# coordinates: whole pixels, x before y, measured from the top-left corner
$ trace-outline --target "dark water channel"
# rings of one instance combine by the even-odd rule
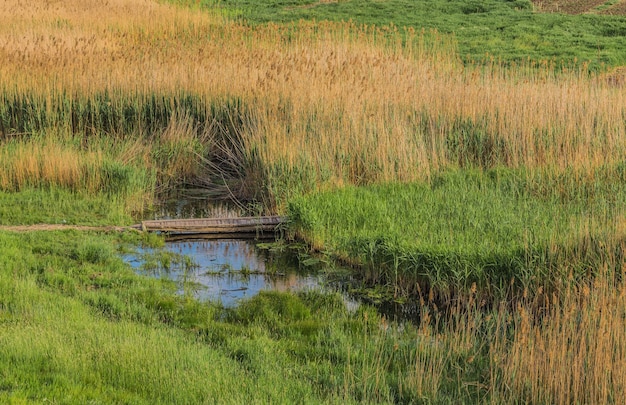
[[[160,202],[149,215],[150,217],[144,219],[176,219],[199,218],[230,218],[258,214],[255,210],[254,206],[241,203],[215,202],[205,191],[199,190],[187,190],[187,191],[163,197]]]

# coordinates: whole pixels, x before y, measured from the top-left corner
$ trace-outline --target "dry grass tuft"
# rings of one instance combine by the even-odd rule
[[[93,191],[98,191],[102,182],[96,169],[102,165],[103,159],[101,153],[87,152],[74,147],[62,146],[55,142],[46,143],[34,142],[21,142],[8,145],[0,149],[0,189],[7,190],[18,190],[29,187],[47,187],[55,185],[75,190],[82,189]]]

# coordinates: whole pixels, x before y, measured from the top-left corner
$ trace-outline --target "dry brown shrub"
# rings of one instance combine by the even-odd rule
[[[543,12],[556,12],[570,14],[579,14],[589,12],[595,8],[607,2],[604,0],[532,0],[533,3],[538,11]]]

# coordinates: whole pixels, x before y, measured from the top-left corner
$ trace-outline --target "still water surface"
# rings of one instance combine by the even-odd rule
[[[284,262],[276,263],[274,257],[256,248],[253,241],[233,239],[201,240],[187,240],[167,242],[164,250],[175,254],[167,268],[146,265],[151,261],[147,257],[156,251],[149,249],[139,249],[135,255],[128,255],[124,258],[139,272],[157,277],[168,278],[180,284],[180,293],[187,291],[183,285],[192,290],[193,295],[202,300],[219,301],[226,307],[235,307],[240,300],[254,296],[263,290],[284,291],[298,291],[310,289],[325,290],[324,283],[321,275],[313,274],[285,264]],[[192,262],[180,262],[183,256],[188,257]]]

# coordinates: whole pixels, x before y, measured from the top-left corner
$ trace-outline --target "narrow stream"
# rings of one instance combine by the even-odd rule
[[[164,198],[147,219],[177,219],[200,218],[230,218],[250,215],[249,210],[244,209],[250,207],[239,206],[227,203],[217,203],[212,201],[207,193],[201,190],[188,190],[183,193],[172,195]]]
[[[169,279],[177,283],[180,294],[191,294],[201,300],[219,302],[225,307],[236,307],[242,300],[250,298],[264,290],[290,292],[313,290],[328,292],[339,292],[349,310],[355,310],[360,304],[361,300],[346,292],[349,281],[328,280],[325,273],[315,273],[310,266],[299,265],[297,258],[289,257],[289,253],[277,254],[257,248],[257,242],[249,239],[188,239],[167,241],[163,249],[138,249],[135,254],[124,255],[124,259],[140,274]],[[167,219],[225,217],[238,217],[246,214],[245,210],[226,205],[215,205],[200,196],[190,195],[171,199],[160,206],[151,216],[155,219]],[[399,304],[391,302],[377,303],[369,302],[388,318],[408,320],[416,319],[418,310],[415,305]]]

